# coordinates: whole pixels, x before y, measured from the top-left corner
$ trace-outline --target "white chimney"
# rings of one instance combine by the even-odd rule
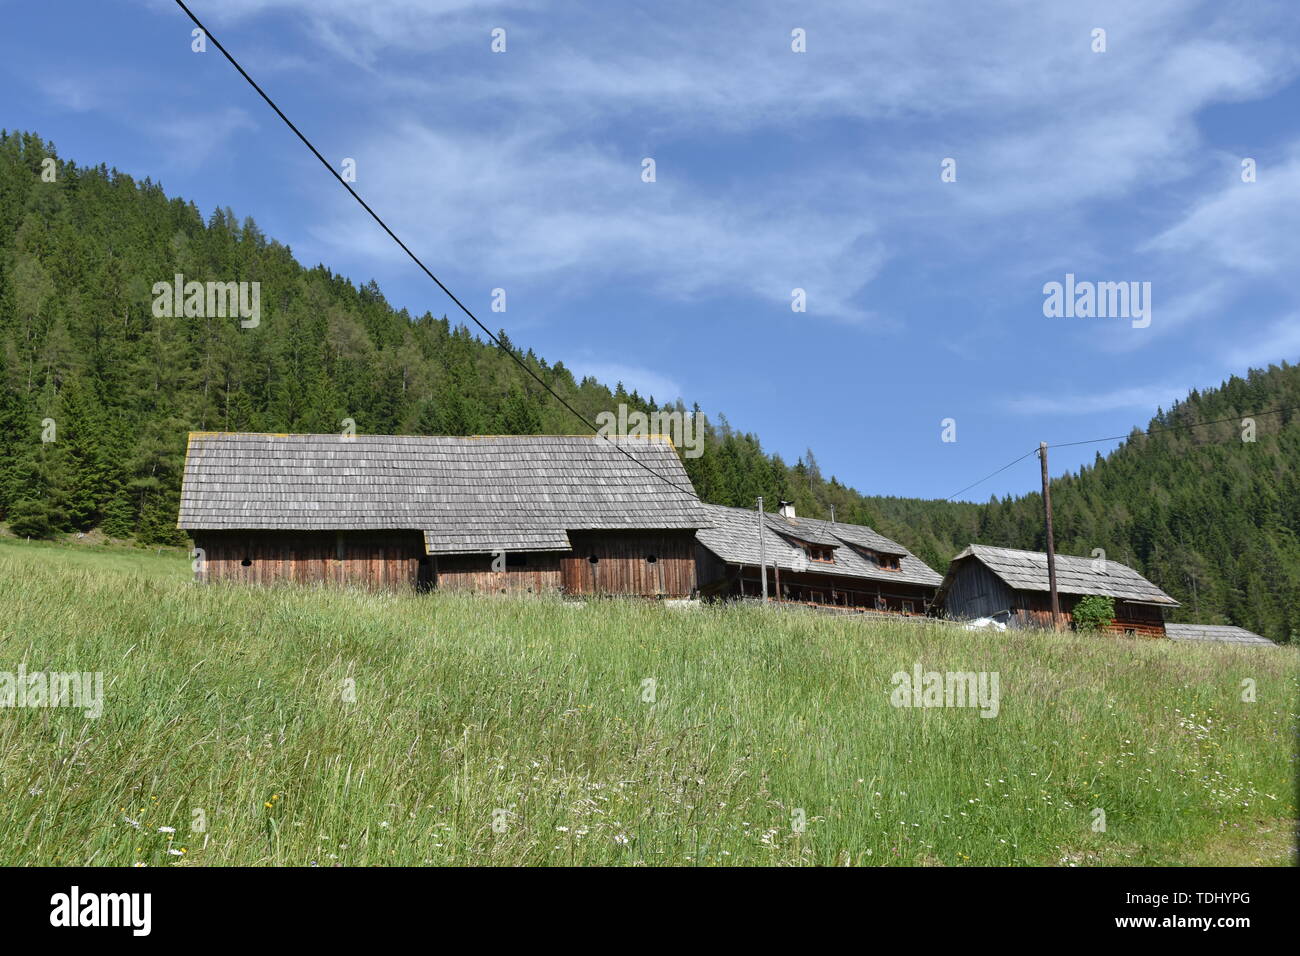
[[[778,512],[781,517],[793,521],[796,517],[796,509],[791,501],[780,500]]]

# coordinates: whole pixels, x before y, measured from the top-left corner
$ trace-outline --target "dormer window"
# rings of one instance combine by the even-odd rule
[[[881,553],[874,550],[859,548],[859,553],[865,558],[881,570],[885,570],[896,571],[900,570],[900,558],[898,555],[886,554]]]
[[[810,559],[815,562],[827,564],[835,564],[834,554],[835,545],[827,543],[819,543],[807,539],[800,530],[782,528],[776,529],[788,543],[800,549]]]

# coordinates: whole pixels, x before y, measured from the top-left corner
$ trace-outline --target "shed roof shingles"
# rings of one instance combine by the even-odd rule
[[[1075,595],[1103,595],[1133,602],[1175,607],[1180,604],[1133,569],[1113,560],[1100,561],[1089,558],[1056,554],[1057,592]],[[985,565],[1014,590],[1044,592],[1050,590],[1046,553],[973,544],[953,558],[949,574],[962,558],[974,557]]]
[[[321,530],[414,529],[423,531],[429,553],[481,552],[487,550],[568,550],[568,530],[688,530],[707,525],[708,519],[671,444],[663,440],[617,439],[620,448],[597,436],[494,436],[478,437],[412,436],[260,435],[240,433],[192,433],[187,454],[178,526],[190,530],[242,529]]]
[[[1165,627],[1167,637],[1176,641],[1186,641],[1275,646],[1272,640],[1237,626],[1167,623]]]

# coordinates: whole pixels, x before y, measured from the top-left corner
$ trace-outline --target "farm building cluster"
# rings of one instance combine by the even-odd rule
[[[586,436],[350,436],[195,432],[189,436],[178,522],[196,544],[196,574],[201,581],[333,583],[379,588],[680,599],[766,597],[774,601],[848,612],[990,620],[1015,628],[1052,626],[1046,554],[973,545],[956,556],[942,576],[901,545],[865,526],[798,516],[788,501],[772,513],[702,503],[669,439]],[[1132,569],[1116,562],[1057,555],[1056,569],[1062,621],[1068,625],[1074,605],[1088,594],[1113,598],[1115,632],[1186,640],[1271,643],[1237,628],[1165,624],[1164,613],[1179,603]]]

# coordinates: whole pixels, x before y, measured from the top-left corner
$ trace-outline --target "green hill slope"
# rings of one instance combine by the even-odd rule
[[[187,430],[338,431],[347,417],[368,433],[566,433],[586,430],[497,348],[444,318],[394,310],[373,282],[360,287],[322,267],[306,269],[281,245],[226,208],[205,219],[195,205],[169,196],[154,182],[58,160],[52,146],[31,133],[0,133],[0,517],[21,536],[41,537],[98,527],[111,535],[183,544],[174,524]],[[1294,415],[1259,418],[1257,442],[1242,443],[1235,424],[1135,439],[1082,474],[1057,480],[1054,490],[1060,550],[1087,555],[1096,547],[1144,572],[1187,606],[1184,617],[1237,623],[1281,641],[1300,634],[1300,428]],[[978,504],[867,497],[820,472],[811,451],[793,465],[764,452],[757,436],[734,431],[722,417],[705,425],[706,454],[684,462],[698,492],[709,502],[751,507],[757,495],[794,500],[802,513],[873,525],[910,547],[937,569],[970,541],[1040,548],[1041,504],[1036,496]],[[153,282],[180,272],[189,280],[260,281],[263,319],[254,335],[231,319],[155,319],[151,310]],[[1190,397],[1152,425],[1235,417],[1248,410],[1300,405],[1300,369],[1284,364]],[[647,413],[659,407],[652,398],[610,387],[525,351],[521,358],[590,420],[622,403]],[[57,182],[41,182],[42,160],[57,159]]]

